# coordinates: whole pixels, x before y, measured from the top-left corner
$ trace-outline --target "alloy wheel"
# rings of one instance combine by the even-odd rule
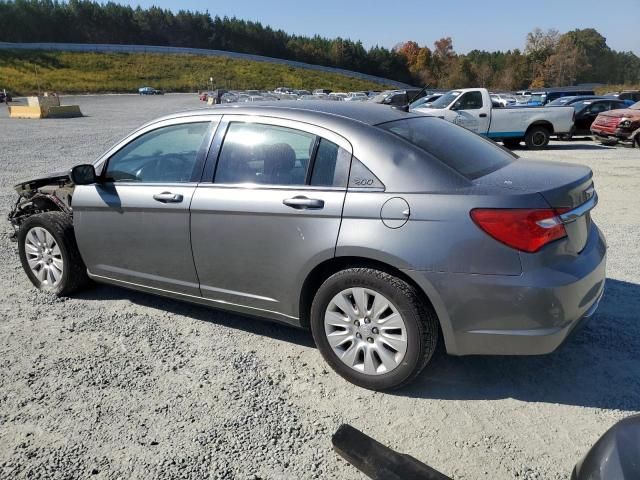
[[[30,269],[33,274],[43,286],[54,287],[58,285],[62,280],[64,269],[64,263],[61,251],[59,246],[52,234],[42,227],[33,227],[26,234],[24,247],[27,260]]]
[[[348,288],[335,295],[326,308],[324,319],[325,334],[329,344],[337,357],[349,367],[367,375],[379,375],[391,372],[402,362],[407,350],[407,331],[405,323],[396,306],[388,299],[380,293],[367,288]]]

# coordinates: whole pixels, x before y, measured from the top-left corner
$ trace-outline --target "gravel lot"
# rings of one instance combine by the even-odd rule
[[[602,147],[589,141],[554,142],[548,151],[520,155],[586,164],[593,169],[600,202],[593,216],[609,239],[608,291],[595,318],[557,352],[543,357],[448,357],[440,353],[412,387],[390,394],[373,393],[348,384],[326,367],[307,332],[108,286],[98,286],[72,298],[60,299],[36,292],[21,269],[8,224],[0,227],[0,431],[0,478],[97,478],[261,478],[276,479],[321,478],[362,479],[362,475],[332,452],[329,436],[345,421],[387,445],[409,454],[458,479],[568,479],[573,465],[612,423],[640,409],[640,150]],[[163,97],[113,96],[65,97],[63,103],[79,103],[85,118],[61,120],[9,120],[4,106],[0,109],[0,209],[4,218],[15,198],[12,185],[21,180],[92,160],[115,141],[140,124],[161,114],[202,105],[195,95],[167,95]]]

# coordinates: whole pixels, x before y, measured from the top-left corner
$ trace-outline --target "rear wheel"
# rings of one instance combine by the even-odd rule
[[[311,312],[311,328],[315,342],[324,358],[337,373],[350,382],[368,389],[381,390],[399,388],[411,382],[429,362],[436,348],[438,337],[437,318],[430,305],[426,305],[414,288],[404,281],[382,271],[365,268],[354,268],[341,271],[328,278],[320,287],[313,301]]]
[[[74,235],[71,217],[61,212],[46,212],[29,217],[22,225],[18,233],[18,240],[19,254],[22,265],[29,279],[38,289],[54,293],[60,296],[67,295],[82,288],[89,283],[86,268],[78,250]]]
[[[549,130],[545,127],[541,126],[532,126],[527,132],[525,136],[525,143],[529,149],[540,149],[544,148],[548,145],[550,138],[550,134]]]

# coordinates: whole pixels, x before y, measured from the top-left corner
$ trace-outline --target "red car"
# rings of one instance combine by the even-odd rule
[[[640,148],[640,101],[628,108],[624,109],[612,110],[600,113],[591,126],[591,131],[595,139],[606,145],[613,145],[617,143],[621,143],[631,145]]]
[[[202,92],[199,96],[199,99],[202,101],[207,101],[210,94],[210,92],[204,91],[206,92]]]

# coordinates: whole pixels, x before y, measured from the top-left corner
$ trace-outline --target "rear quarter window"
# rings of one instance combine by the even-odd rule
[[[518,157],[495,143],[463,128],[450,123],[444,120],[432,117],[414,117],[380,124],[377,126],[406,140],[430,154],[463,176],[472,180],[488,174],[505,166],[517,159]]]

